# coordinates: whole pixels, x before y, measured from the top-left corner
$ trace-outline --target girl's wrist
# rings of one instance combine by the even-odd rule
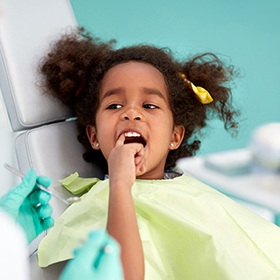
[[[109,189],[110,195],[125,196],[131,196],[131,189],[133,184],[128,184],[124,182],[110,182],[109,186],[110,190]]]

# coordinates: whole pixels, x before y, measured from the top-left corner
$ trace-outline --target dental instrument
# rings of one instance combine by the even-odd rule
[[[61,197],[54,192],[41,185],[37,183],[36,186],[40,189],[50,194],[58,199],[64,203],[68,205],[69,205],[80,200],[80,197],[75,196],[71,196],[71,197],[65,199]],[[5,168],[14,174],[18,176],[23,179],[25,175],[20,171],[6,163],[4,165]]]

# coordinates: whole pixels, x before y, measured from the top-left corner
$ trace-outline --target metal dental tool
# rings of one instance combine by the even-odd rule
[[[80,197],[75,196],[71,196],[71,197],[65,199],[56,194],[56,193],[41,185],[40,186],[37,182],[36,186],[40,189],[50,194],[64,203],[68,205],[69,205],[80,200]],[[18,176],[23,179],[25,175],[20,171],[6,163],[4,165],[5,168],[14,174]]]

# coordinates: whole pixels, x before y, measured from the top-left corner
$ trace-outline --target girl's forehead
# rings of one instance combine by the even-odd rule
[[[110,86],[114,86],[118,85],[125,84],[129,85],[130,83],[136,85],[151,86],[155,86],[166,90],[167,88],[163,74],[156,68],[150,64],[144,62],[132,61],[125,62],[115,65],[108,70],[105,74],[102,81],[102,88]]]
[[[99,91],[101,100],[107,97],[125,94],[130,97],[132,93],[136,93],[137,92],[143,96],[147,95],[152,96],[159,96],[163,98],[168,103],[168,90],[163,74],[157,69],[153,66],[147,63],[135,61],[130,61],[128,62],[122,63],[114,66],[107,71],[103,78],[101,85],[100,92]]]
[[[128,74],[132,73],[140,75],[147,75],[151,74],[160,77],[158,78],[163,78],[163,75],[157,68],[150,64],[145,62],[137,61],[135,61],[131,60],[133,61],[124,62],[113,66],[109,69],[108,69],[103,78],[103,79],[110,74],[115,73],[122,74],[126,73]]]

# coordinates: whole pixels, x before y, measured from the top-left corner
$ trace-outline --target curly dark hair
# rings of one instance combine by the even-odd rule
[[[181,146],[176,150],[170,151],[166,163],[166,169],[174,167],[178,158],[195,155],[200,146],[200,141],[196,138],[201,129],[206,126],[206,120],[216,117],[223,121],[226,130],[237,129],[235,118],[238,114],[232,103],[232,95],[229,85],[237,73],[232,65],[226,66],[214,53],[204,53],[182,62],[174,58],[170,50],[166,48],[160,48],[148,45],[139,45],[115,49],[115,40],[105,43],[93,36],[82,28],[78,29],[64,35],[54,43],[50,51],[42,60],[38,68],[44,78],[41,84],[46,92],[55,96],[72,109],[76,114],[79,133],[78,139],[83,144],[87,152],[83,155],[86,161],[98,162],[106,170],[107,164],[100,151],[93,150],[87,137],[85,127],[90,124],[95,125],[96,112],[99,105],[99,94],[101,82],[106,72],[115,65],[131,61],[136,61],[148,63],[160,71],[164,77],[168,90],[170,104],[174,119],[174,124],[185,126],[185,135]],[[208,90],[213,98],[213,103],[203,105],[196,97],[192,90],[179,74],[184,74],[189,81]]]

